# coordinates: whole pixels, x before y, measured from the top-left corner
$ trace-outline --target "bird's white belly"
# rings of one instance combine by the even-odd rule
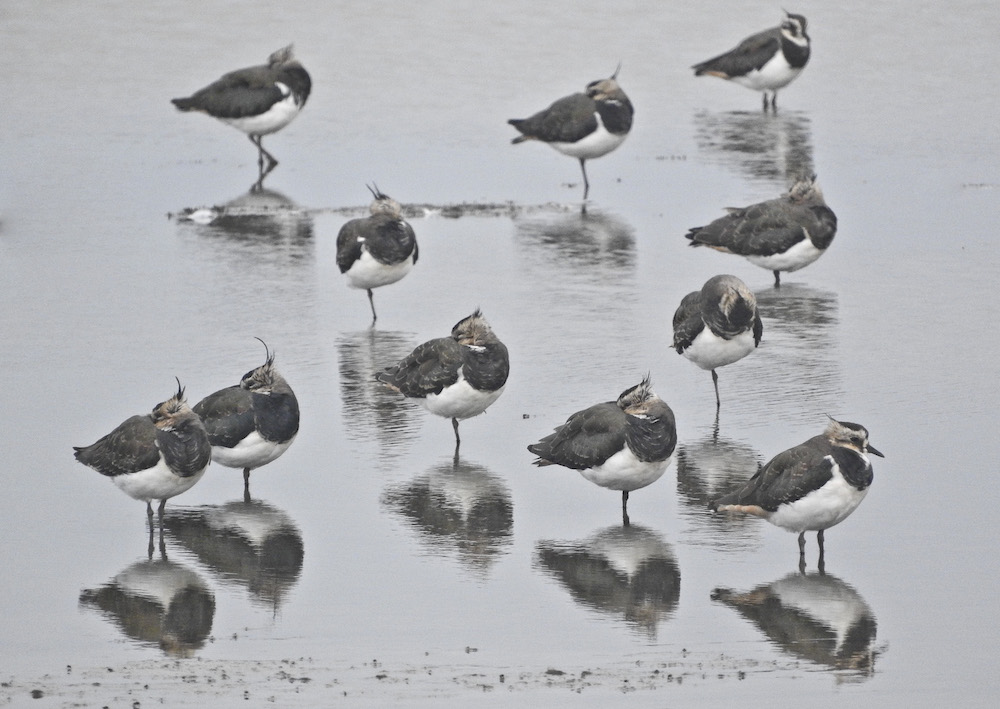
[[[770,270],[792,272],[800,269],[816,261],[824,252],[814,246],[807,234],[803,231],[803,239],[786,252],[769,256],[760,256],[750,255],[746,256],[747,260],[754,265]]]
[[[574,143],[560,142],[554,142],[548,143],[556,150],[566,155],[580,159],[591,159],[603,156],[615,149],[625,140],[627,134],[616,135],[607,130],[598,115],[598,129],[581,140]]]
[[[363,249],[361,255],[345,273],[350,287],[361,289],[370,289],[397,282],[407,275],[413,266],[413,259],[412,255],[398,264],[386,265],[376,260],[367,250]]]
[[[183,493],[195,485],[202,477],[207,467],[188,477],[180,477],[172,472],[161,457],[160,461],[154,466],[142,471],[114,476],[112,480],[120,489],[134,499],[148,502],[152,500],[164,500]]]
[[[217,446],[212,446],[212,460],[224,466],[234,468],[258,468],[275,460],[284,453],[294,440],[294,438],[282,443],[278,443],[264,439],[258,432],[254,431],[232,448]]]
[[[683,356],[705,370],[710,370],[733,363],[743,358],[756,348],[752,331],[744,332],[731,339],[727,340],[716,335],[706,326],[688,348],[683,351]]]
[[[249,116],[238,118],[220,118],[220,120],[250,135],[266,135],[277,131],[289,124],[299,113],[301,106],[296,103],[295,96],[289,91],[284,99],[274,104],[265,112],[256,116]],[[284,91],[288,91],[287,87],[282,87]]]
[[[832,479],[823,487],[792,503],[784,504],[768,517],[768,521],[778,526],[793,532],[814,531],[827,529],[841,522],[855,510],[867,494],[868,488],[859,490],[848,483],[835,465]]]
[[[789,65],[782,52],[778,51],[760,70],[753,70],[745,75],[732,77],[732,81],[751,89],[760,91],[780,89],[787,85],[801,73],[802,68],[794,68]]]
[[[442,390],[441,394],[431,394],[420,400],[424,407],[430,412],[443,417],[459,419],[464,419],[476,416],[482,413],[493,403],[497,400],[504,390],[503,386],[496,391],[488,392],[480,391],[471,386],[460,373],[458,382],[453,385]]]
[[[639,460],[630,449],[626,447],[606,460],[602,465],[580,471],[585,479],[602,487],[615,490],[630,491],[639,489],[649,485],[659,479],[669,466],[672,456],[664,461],[652,462],[644,462]]]

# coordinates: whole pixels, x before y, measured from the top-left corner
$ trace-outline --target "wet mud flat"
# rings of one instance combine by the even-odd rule
[[[475,663],[476,648],[467,648],[459,653],[425,653],[420,662],[372,659],[335,666],[315,658],[264,660],[155,659],[129,662],[122,665],[86,667],[67,666],[64,674],[8,678],[0,684],[0,706],[17,706],[34,698],[33,707],[124,706],[244,706],[266,702],[279,706],[320,706],[333,701],[384,707],[387,703],[432,706],[448,701],[482,704],[488,698],[552,702],[560,696],[589,695],[593,698],[658,691],[669,697],[670,688],[695,687],[753,681],[755,677],[792,677],[813,671],[808,662],[740,659],[721,653],[693,653],[680,649],[674,659],[656,659],[649,653],[588,666],[498,667]],[[434,655],[454,655],[436,660]]]

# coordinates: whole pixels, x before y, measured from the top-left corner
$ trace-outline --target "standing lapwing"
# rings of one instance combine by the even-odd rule
[[[573,414],[551,434],[528,446],[528,450],[539,457],[534,461],[535,466],[559,465],[579,471],[584,478],[602,487],[622,491],[622,516],[624,525],[629,526],[627,503],[630,491],[646,487],[660,478],[668,467],[677,442],[675,418],[671,408],[651,390],[648,374],[639,384],[626,390],[614,401],[597,404]]]
[[[705,226],[692,228],[685,237],[691,240],[690,246],[706,246],[722,252],[741,255],[754,265],[773,271],[776,287],[780,287],[780,272],[794,272],[816,261],[832,243],[837,229],[837,216],[826,204],[814,176],[797,181],[785,196],[741,208],[729,208],[729,213]]]
[[[584,161],[605,155],[621,145],[631,129],[634,113],[633,107],[627,96],[616,81],[618,70],[610,78],[597,80],[588,84],[585,93],[576,93],[560,99],[547,108],[525,119],[511,119],[507,122],[523,134],[511,141],[515,144],[534,139],[548,144],[561,153],[577,158],[580,163],[584,182],[583,205],[582,211],[586,212],[586,201],[590,189]]]
[[[708,280],[699,291],[693,291],[683,298],[673,317],[673,345],[677,352],[703,369],[711,371],[716,397],[717,409],[721,406],[716,368],[736,362],[751,353],[760,343],[763,331],[762,321],[757,310],[756,298],[743,281],[731,275],[718,275]]]
[[[768,110],[770,92],[770,107],[775,112],[777,90],[786,86],[800,74],[810,58],[810,39],[806,32],[807,21],[803,15],[787,13],[781,25],[758,33],[746,38],[730,51],[692,66],[696,76],[709,75],[733,81],[750,89],[763,92],[763,111]]]
[[[745,513],[761,517],[775,525],[799,534],[800,568],[804,567],[805,531],[816,531],[819,550],[819,565],[824,563],[824,531],[846,519],[864,499],[873,480],[873,470],[868,455],[885,456],[868,443],[868,431],[860,424],[831,420],[824,433],[777,455],[765,465],[742,487],[713,501],[710,506],[713,511]]]
[[[238,384],[217,391],[207,396],[195,405],[194,412],[202,418],[211,443],[213,460],[223,466],[243,469],[245,500],[249,500],[249,477],[251,471],[276,460],[290,447],[298,432],[300,415],[297,399],[291,387],[274,366],[275,354],[265,346],[266,358],[264,363],[246,373]]]
[[[181,111],[201,111],[248,134],[250,141],[257,147],[259,175],[255,187],[260,188],[264,178],[279,162],[261,145],[262,136],[276,132],[290,123],[305,105],[311,91],[311,80],[309,74],[293,56],[292,44],[270,54],[267,64],[237,70],[229,73],[187,98],[172,99],[172,103]]]
[[[156,405],[148,415],[136,415],[129,418],[108,434],[89,446],[74,447],[76,459],[111,479],[120,489],[133,498],[147,503],[147,515],[152,528],[152,500],[159,500],[158,514],[161,531],[166,500],[187,491],[200,480],[212,458],[211,446],[204,424],[188,405],[184,397],[184,389],[178,380],[178,391],[169,399]]]
[[[376,379],[408,398],[416,399],[431,413],[451,419],[456,439],[455,455],[457,456],[460,444],[459,421],[479,415],[495,402],[503,392],[509,373],[509,358],[506,346],[499,340],[478,308],[474,313],[458,322],[452,329],[450,336],[431,340],[420,345],[398,363],[376,374]]]
[[[370,206],[370,217],[349,220],[338,232],[336,261],[341,273],[347,276],[349,287],[367,290],[374,323],[377,319],[373,298],[372,289],[397,282],[409,273],[418,258],[418,247],[413,229],[402,217],[400,203],[379,191],[377,186],[368,187],[375,199]]]

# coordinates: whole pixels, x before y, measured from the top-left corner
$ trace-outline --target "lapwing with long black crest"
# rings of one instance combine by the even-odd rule
[[[374,185],[368,187],[375,200],[370,204],[370,216],[363,218],[353,219],[345,223],[338,233],[336,261],[341,273],[347,276],[349,287],[366,290],[371,308],[373,325],[377,319],[372,289],[397,282],[407,275],[418,260],[419,252],[414,230],[402,217],[402,207],[399,202],[384,194]]]
[[[721,405],[718,384],[717,368],[739,361],[759,346],[763,333],[763,324],[757,309],[756,298],[744,282],[732,275],[718,275],[708,280],[700,290],[689,293],[682,300],[673,317],[673,345],[676,351],[701,368],[711,372],[716,398],[717,410]]]
[[[558,465],[579,471],[585,479],[604,488],[621,491],[623,525],[630,525],[627,507],[630,492],[648,486],[660,478],[668,467],[677,443],[676,422],[671,408],[652,391],[650,378],[648,374],[640,383],[622,392],[617,400],[597,404],[573,414],[553,432],[528,448],[537,458],[533,464],[537,466]]]
[[[706,246],[718,251],[742,256],[753,265],[772,271],[775,278],[774,287],[780,287],[780,273],[797,271],[817,260],[831,245],[837,230],[837,216],[827,205],[814,175],[796,181],[786,194],[781,197],[741,208],[729,208],[728,213],[705,226],[692,228],[686,235],[693,247]]]
[[[537,140],[546,143],[561,153],[579,159],[584,183],[582,212],[586,212],[586,203],[589,192],[589,184],[585,164],[587,160],[600,157],[614,150],[622,144],[632,127],[634,108],[628,97],[616,81],[620,66],[611,77],[590,82],[583,93],[575,93],[560,99],[547,108],[525,119],[511,119],[507,121],[522,134],[511,141],[516,144],[529,140]]]
[[[496,335],[478,307],[471,315],[459,321],[452,329],[450,336],[430,340],[420,345],[398,363],[376,374],[376,379],[406,397],[414,399],[433,414],[451,419],[456,441],[455,453],[457,457],[461,441],[459,434],[459,421],[481,414],[498,399],[503,392],[509,375],[509,356],[507,348]]]
[[[245,500],[249,500],[249,480],[251,471],[273,462],[290,447],[299,430],[300,416],[298,401],[292,388],[274,366],[275,355],[261,339],[257,338],[265,347],[265,363],[245,373],[238,384],[221,389],[207,396],[195,405],[194,412],[200,416],[208,433],[213,461],[224,466],[243,470]]]
[[[177,392],[170,398],[156,405],[150,414],[131,416],[108,434],[89,446],[74,447],[75,459],[110,478],[112,482],[131,498],[147,502],[147,515],[152,529],[152,500],[159,500],[158,515],[162,535],[162,522],[166,501],[189,490],[202,478],[212,458],[211,444],[204,424],[187,404],[179,379]]]
[[[873,471],[869,455],[885,457],[869,443],[869,433],[863,425],[831,419],[824,432],[775,456],[762,467],[740,488],[713,501],[709,506],[713,511],[743,513],[761,517],[775,525],[798,534],[801,569],[805,564],[805,531],[817,531],[820,566],[824,561],[824,531],[842,522],[856,509],[867,494],[873,481]]]
[[[756,91],[763,91],[763,109],[776,111],[776,92],[798,77],[810,58],[810,39],[806,31],[807,23],[805,16],[788,12],[779,26],[749,36],[729,51],[693,66],[696,76],[707,75],[729,80]]]
[[[188,97],[172,99],[172,103],[182,112],[197,111],[205,113],[245,133],[258,150],[258,180],[254,187],[260,190],[265,176],[279,163],[262,145],[262,137],[273,133],[287,126],[301,111],[310,95],[311,79],[309,74],[293,55],[293,46],[289,45],[270,54],[267,64],[232,71]]]

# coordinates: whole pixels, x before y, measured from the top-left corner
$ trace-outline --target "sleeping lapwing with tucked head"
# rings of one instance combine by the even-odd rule
[[[763,107],[766,112],[769,106],[776,111],[776,91],[786,86],[800,74],[810,58],[810,39],[806,31],[807,21],[803,15],[787,13],[780,26],[763,31],[746,38],[730,51],[692,66],[696,76],[706,75],[715,76],[732,81],[754,90],[763,92]]]
[[[368,188],[375,198],[370,207],[370,217],[349,220],[338,232],[336,261],[341,272],[347,277],[349,287],[367,290],[374,323],[377,319],[373,298],[372,289],[397,282],[409,273],[418,258],[418,247],[413,229],[401,216],[402,207],[397,201],[379,191],[376,185]]]
[[[184,399],[184,389],[178,380],[178,391],[169,399],[156,405],[150,414],[132,416],[108,434],[89,446],[74,447],[76,459],[106,476],[130,497],[147,502],[147,515],[152,526],[152,500],[159,500],[158,514],[161,530],[166,500],[187,491],[200,480],[211,460],[211,448],[205,426]]]
[[[706,246],[721,252],[743,256],[750,263],[773,272],[776,287],[780,287],[780,273],[797,271],[817,260],[831,245],[837,230],[837,216],[826,204],[814,175],[809,178],[798,180],[787,193],[781,197],[741,208],[730,208],[728,214],[705,226],[692,228],[685,237],[691,240],[690,247]]]
[[[498,339],[478,307],[474,313],[458,322],[453,328],[450,336],[431,340],[420,345],[398,363],[376,374],[376,379],[408,398],[415,399],[431,413],[451,419],[455,435],[457,456],[460,444],[459,421],[481,414],[499,398],[505,387],[509,372],[509,357],[507,347]]]
[[[722,512],[740,512],[761,517],[775,525],[799,534],[800,566],[804,567],[805,531],[816,531],[819,550],[819,564],[823,563],[825,530],[840,523],[854,511],[865,497],[873,480],[873,470],[868,455],[885,456],[868,443],[868,430],[856,423],[831,420],[824,433],[777,455],[765,465],[742,487],[713,501],[710,506],[712,510]]]
[[[264,363],[246,373],[238,384],[217,391],[207,396],[195,405],[194,412],[202,418],[211,443],[213,460],[223,466],[243,469],[245,499],[249,499],[249,477],[251,471],[274,461],[288,449],[298,433],[300,416],[298,402],[293,390],[274,366],[275,354],[265,346],[266,358]]]
[[[763,325],[757,309],[755,296],[741,280],[732,275],[718,275],[708,280],[699,291],[693,291],[683,298],[673,317],[673,345],[677,352],[703,369],[711,371],[716,397],[717,409],[721,406],[716,368],[736,362],[748,355],[759,345],[763,332]]]
[[[632,103],[616,81],[618,70],[610,78],[597,80],[588,84],[584,93],[576,93],[560,99],[547,108],[525,119],[511,119],[507,122],[523,134],[511,141],[515,144],[530,140],[540,140],[558,151],[579,160],[584,181],[583,208],[585,212],[589,188],[585,164],[586,160],[603,156],[621,145],[631,129],[634,113]]]
[[[305,105],[311,90],[311,80],[309,74],[293,56],[292,44],[271,54],[267,64],[237,70],[229,73],[189,97],[172,99],[172,103],[181,111],[201,111],[246,133],[258,150],[259,177],[256,187],[260,187],[264,178],[279,162],[261,145],[262,137],[282,129],[294,119]]]
[[[677,442],[675,418],[669,406],[653,392],[648,374],[639,384],[626,390],[614,401],[597,404],[574,414],[551,434],[528,446],[528,450],[539,457],[533,463],[538,466],[559,465],[579,471],[584,478],[602,487],[622,491],[622,516],[624,525],[629,526],[627,506],[630,491],[646,487],[660,478],[668,467]]]

